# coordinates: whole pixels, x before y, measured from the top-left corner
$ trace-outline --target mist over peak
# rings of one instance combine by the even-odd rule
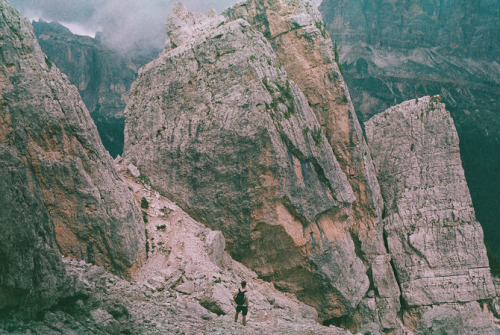
[[[57,21],[68,27],[74,34],[86,35],[94,37],[97,32],[101,32],[100,37],[103,42],[113,49],[124,52],[130,51],[134,49],[162,49],[166,38],[165,27],[168,15],[177,0],[152,0],[148,1],[128,0],[11,0],[12,5],[18,9],[31,20]],[[192,0],[183,2],[190,11],[205,12],[214,7],[219,13],[239,0]]]
[[[129,0],[11,0],[12,5],[18,9],[31,20],[58,21],[71,30],[74,34],[86,35],[94,37],[97,32],[101,32],[100,37],[104,43],[113,49],[124,52],[136,49],[162,49],[166,38],[165,27],[168,16],[177,0],[151,0],[147,1]],[[236,0],[191,0],[182,2],[190,11],[205,12],[214,7],[219,14],[228,7],[240,1]],[[315,5],[319,5],[320,0],[314,0]]]

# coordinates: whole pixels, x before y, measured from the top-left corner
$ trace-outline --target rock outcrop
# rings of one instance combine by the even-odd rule
[[[64,258],[63,263],[69,275],[76,277],[79,283],[79,294],[72,303],[46,312],[42,317],[32,320],[24,318],[21,313],[12,312],[5,318],[0,312],[0,333],[23,334],[30,332],[41,334],[172,334],[178,333],[193,334],[253,334],[266,333],[347,335],[352,333],[332,326],[326,327],[316,323],[317,312],[313,308],[298,301],[294,296],[277,291],[273,285],[258,278],[257,274],[231,258],[224,249],[224,238],[220,232],[211,230],[201,223],[194,220],[171,201],[163,197],[141,178],[133,178],[123,165],[117,164],[125,181],[138,201],[145,203],[144,215],[147,219],[146,228],[148,232],[148,259],[129,282],[112,275],[103,268],[69,258]],[[232,295],[240,285],[241,279],[248,282],[250,306],[246,327],[234,322],[234,307],[232,303]]]
[[[192,14],[179,4],[168,21],[166,50],[159,58],[143,68],[132,88],[126,112],[125,161],[136,165],[156,189],[176,202],[193,217],[224,233],[231,255],[283,290],[293,292],[303,301],[317,308],[321,319],[331,323],[341,323],[341,317],[349,314],[354,322],[346,326],[356,329],[369,322],[375,328],[396,328],[396,313],[399,309],[399,290],[383,242],[381,225],[382,200],[370,156],[346,88],[334,59],[333,48],[322,27],[319,13],[309,2],[249,1],[226,11],[226,18],[215,13]],[[300,61],[296,61],[284,51],[293,46]]]
[[[384,231],[404,303],[405,323],[424,334],[446,329],[447,333],[455,329],[468,333],[494,334],[491,314],[484,311],[483,301],[497,296],[492,280],[484,245],[482,228],[476,219],[461,164],[457,133],[450,115],[438,96],[408,101],[375,116],[366,123],[366,132],[385,203],[384,214]],[[448,320],[440,325],[443,319]]]
[[[477,1],[473,3],[463,0],[441,1],[414,1],[362,0],[356,1],[334,0],[324,0],[319,8],[325,20],[326,29],[337,43],[344,75],[356,110],[362,122],[396,104],[427,95],[441,95],[454,120],[459,136],[462,161],[477,217],[485,231],[485,240],[493,252],[500,258],[500,232],[498,225],[500,202],[500,181],[499,177],[500,155],[490,154],[500,151],[500,65],[500,3],[496,1]]]
[[[30,308],[49,307],[62,296],[71,295],[65,288],[68,283],[57,252],[101,265],[111,271],[125,276],[130,275],[143,259],[145,246],[144,228],[140,213],[130,193],[115,171],[111,158],[100,142],[95,126],[77,91],[41,51],[30,23],[5,1],[0,0],[0,144],[1,162],[0,235],[0,309],[20,306],[24,304]]]
[[[111,49],[101,42],[98,35],[94,38],[86,36],[75,35],[68,29],[56,22],[47,22],[40,20],[32,23],[41,48],[48,57],[61,71],[67,75],[70,82],[76,86],[97,127],[100,136],[105,147],[113,157],[122,154],[123,149],[124,111],[127,102],[130,86],[137,77],[137,73],[140,67],[157,57],[159,51],[136,51],[125,55]]]
[[[332,245],[328,239],[345,239],[345,226],[320,228],[313,221],[324,212],[332,214],[321,225],[342,216],[354,199],[353,193],[303,93],[278,65],[270,44],[243,19],[225,23],[225,18],[215,14],[195,15],[178,5],[175,14],[178,20],[170,18],[169,22],[183,25],[172,32],[168,31],[173,48],[164,52],[159,58],[142,69],[131,91],[131,100],[127,107],[126,139],[124,157],[134,163],[159,191],[175,201],[195,218],[224,233],[232,256],[289,291],[322,310],[331,309],[340,314],[347,308],[354,308],[367,290],[369,284],[363,264],[355,254],[353,241],[349,239],[342,244]],[[321,295],[331,296],[327,301]]]

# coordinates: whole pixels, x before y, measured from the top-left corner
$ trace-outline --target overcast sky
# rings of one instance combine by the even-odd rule
[[[18,9],[31,20],[37,20],[41,18],[47,21],[58,21],[68,27],[73,33],[92,36],[98,31],[102,31],[108,43],[112,47],[126,50],[141,45],[145,46],[150,44],[160,48],[164,46],[165,36],[164,28],[168,14],[177,0],[10,0],[11,4]],[[231,5],[242,0],[183,0],[184,5],[192,11],[201,12],[206,12],[213,6],[219,13]],[[318,5],[322,0],[313,0]]]

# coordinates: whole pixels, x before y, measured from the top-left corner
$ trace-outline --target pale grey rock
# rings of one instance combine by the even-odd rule
[[[216,316],[198,303],[196,302],[189,302],[189,301],[185,303],[185,308],[188,313],[194,316],[202,319],[207,320],[213,319]]]
[[[376,301],[376,311],[378,315],[373,320],[378,320],[383,329],[396,329],[400,327],[397,319],[393,313],[401,309],[399,290],[398,288],[398,284],[390,263],[391,258],[388,254],[376,256],[371,265],[371,275],[374,285],[377,290]]]
[[[126,113],[126,141],[124,159],[137,166],[161,194],[172,199],[196,219],[224,233],[228,250],[234,258],[256,270],[262,277],[273,281],[283,290],[300,294],[299,298],[321,310],[322,318],[344,315],[355,309],[369,288],[366,267],[356,254],[355,245],[348,230],[351,223],[343,218],[350,215],[354,194],[313,111],[301,90],[278,65],[270,43],[246,21],[240,19],[216,25],[211,23],[215,18],[209,15],[202,21],[201,14],[193,21],[192,16],[180,8],[174,26],[167,26],[167,31],[175,47],[166,49],[159,58],[141,69],[138,80],[134,83]]]
[[[186,294],[192,294],[195,290],[195,285],[193,281],[188,280],[180,284],[175,287],[176,291]]]
[[[214,30],[218,26],[224,23],[225,18],[217,13],[214,9],[207,14],[197,13],[193,13],[188,10],[180,0],[174,6],[172,13],[169,15],[166,26],[168,37],[166,44],[166,51],[179,46],[192,43],[195,39],[204,34]]]
[[[383,239],[381,219],[383,207],[383,201],[369,149],[367,145],[347,88],[335,56],[334,47],[325,28],[320,14],[311,1],[271,1],[249,0],[235,5],[223,13],[231,19],[243,18],[249,22],[253,28],[261,32],[270,42],[277,57],[289,76],[302,90],[315,114],[337,159],[353,190],[356,199],[352,204],[352,210],[343,217],[335,220],[347,223],[350,227],[349,231],[358,246],[357,254],[369,268],[376,258],[388,256]],[[365,316],[361,310],[353,312],[343,320],[349,320],[345,326],[359,330],[363,322],[381,324],[378,314],[384,315],[384,324],[387,326],[396,324],[399,303],[394,304],[381,301],[378,312]],[[395,281],[390,281],[391,301],[399,301],[399,287]],[[387,275],[394,278],[393,270],[389,266]],[[358,320],[357,326],[353,326],[353,320]]]
[[[438,96],[412,100],[391,108],[369,120],[365,126],[368,140],[375,164],[385,202],[384,228],[391,257],[402,292],[402,298],[409,307],[489,299],[495,295],[483,239],[483,232],[475,216],[461,164],[458,137],[451,118]]]
[[[222,262],[225,249],[226,245],[225,239],[221,231],[212,231],[207,234],[205,240],[208,250],[208,254],[212,262],[216,265],[220,266]]]
[[[90,311],[90,315],[91,315],[95,323],[99,324],[99,327],[108,334],[120,334],[120,326],[117,320],[115,320],[113,316],[107,311],[100,308]]]
[[[495,325],[488,309],[476,301],[463,304],[446,304],[427,307],[420,307],[414,310],[410,310],[404,317],[408,321],[413,322],[418,324],[414,332],[417,335],[449,334],[486,335],[498,335],[498,330]]]
[[[0,35],[2,39],[0,53],[0,142],[1,199],[0,230],[1,287],[0,308],[25,304],[30,308],[48,308],[60,298],[75,293],[67,284],[59,256],[51,250],[106,266],[110,270],[127,276],[143,259],[145,246],[144,230],[140,213],[134,200],[114,169],[111,159],[103,147],[93,123],[77,91],[41,51],[29,22],[3,0],[0,3]]]
[[[498,296],[494,298],[491,303],[490,306],[492,312],[496,318],[500,319],[500,299]]]
[[[138,178],[141,176],[140,172],[138,168],[132,164],[129,164],[127,168],[127,170],[133,177]]]
[[[234,310],[232,294],[224,285],[219,283],[214,285],[212,289],[208,290],[200,301],[201,305],[206,308],[210,311],[219,315],[224,315],[229,313]]]

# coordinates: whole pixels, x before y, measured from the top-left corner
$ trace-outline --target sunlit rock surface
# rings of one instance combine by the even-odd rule
[[[460,159],[457,134],[452,120],[439,96],[428,96],[395,106],[369,120],[366,124],[366,133],[375,164],[385,202],[384,215],[384,230],[404,302],[407,307],[407,313],[425,313],[420,326],[434,318],[434,322],[447,310],[451,319],[456,318],[465,320],[473,317],[472,309],[480,307],[475,302],[461,307],[455,305],[427,308],[418,306],[440,305],[446,303],[469,302],[488,299],[496,296],[484,245],[482,228],[476,220]],[[482,321],[489,333],[493,333],[491,314],[476,314]]]

